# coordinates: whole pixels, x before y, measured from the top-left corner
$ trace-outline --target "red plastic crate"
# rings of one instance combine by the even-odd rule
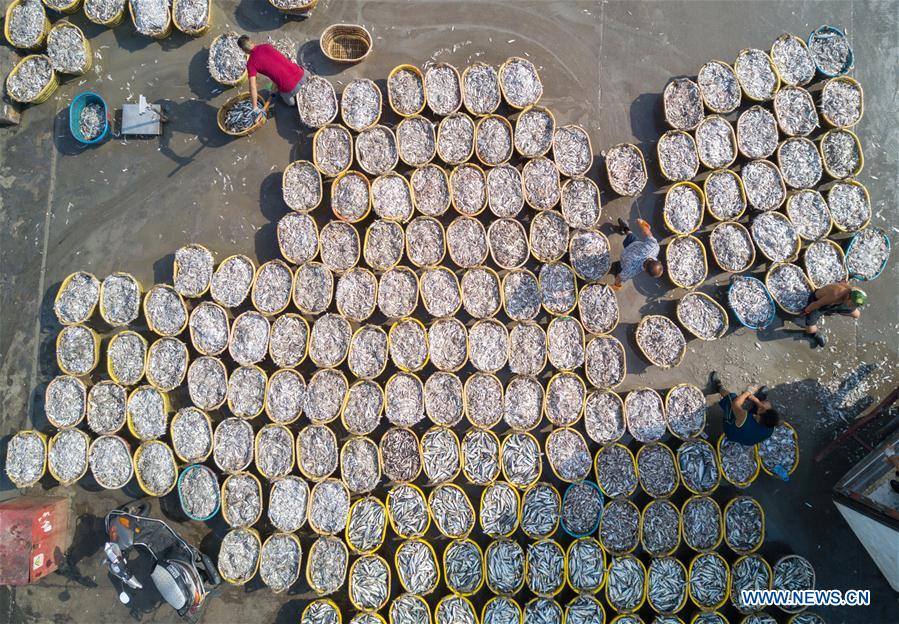
[[[23,585],[31,583],[56,570],[63,559],[68,546],[69,534],[70,499],[62,497],[24,496],[0,503],[0,585]]]

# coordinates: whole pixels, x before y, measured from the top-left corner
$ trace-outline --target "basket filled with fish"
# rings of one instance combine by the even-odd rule
[[[419,68],[408,64],[402,64],[392,69],[387,77],[388,100],[391,108],[396,114],[402,117],[407,117],[418,115],[423,111],[426,101],[424,82],[424,76]]]
[[[610,498],[626,498],[635,492],[638,484],[638,479],[636,463],[633,453],[625,446],[619,443],[612,443],[604,446],[597,452],[594,460],[596,476],[598,485],[604,495]]]
[[[744,164],[740,173],[749,204],[758,211],[769,211],[777,209],[786,199],[786,188],[781,171],[774,163],[763,159],[757,159]]]
[[[190,365],[186,376],[189,396],[194,405],[203,410],[214,410],[221,406],[227,399],[227,379],[228,373],[225,365],[219,358],[204,356],[194,360]]]
[[[336,436],[331,428],[321,424],[313,424],[305,426],[298,434],[296,454],[298,466],[302,475],[312,481],[318,482],[332,474],[337,469],[339,462],[339,456]]]
[[[599,529],[599,538],[605,550],[609,553],[615,555],[624,555],[633,551],[639,545],[640,521],[641,516],[640,511],[634,503],[627,499],[616,499],[606,503],[601,517]],[[612,576],[610,571],[609,582]]]
[[[847,76],[841,76],[830,79],[825,83],[820,96],[820,112],[825,122],[831,126],[839,128],[848,128],[858,124],[864,113],[864,93],[861,85],[854,78]]]
[[[212,79],[225,86],[235,86],[246,79],[246,63],[248,56],[237,44],[238,34],[234,32],[228,32],[215,37],[210,46],[207,67]]]
[[[698,552],[710,552],[716,549],[722,540],[724,531],[721,508],[715,500],[708,496],[693,495],[683,503],[681,510],[681,532],[684,541],[689,548]]]
[[[712,610],[722,607],[727,600],[729,593],[729,581],[730,569],[725,559],[715,552],[697,554],[691,561],[688,571],[688,592],[691,600],[699,609]]]
[[[806,249],[803,257],[806,273],[814,290],[835,283],[847,281],[849,277],[843,250],[838,244],[828,239],[824,239],[811,243]]]
[[[753,241],[765,257],[773,263],[782,262],[789,262],[795,259],[798,255],[801,243],[796,229],[787,217],[778,212],[768,212],[760,214],[754,218],[750,229]]]
[[[353,143],[351,134],[347,129],[338,124],[327,124],[320,127],[313,136],[313,162],[317,170],[326,177],[336,177],[349,169],[353,159]]]
[[[296,103],[300,120],[304,125],[310,128],[320,128],[332,123],[337,116],[339,108],[337,97],[333,86],[328,80],[320,76],[311,75],[304,77],[299,91],[296,96]]]
[[[760,472],[760,462],[753,447],[748,447],[729,440],[723,435],[718,439],[717,448],[722,476],[733,485],[739,488],[745,488],[752,484]]]
[[[624,409],[628,432],[639,442],[646,443],[658,441],[666,432],[666,416],[662,399],[655,390],[648,388],[639,388],[629,391],[624,401]]]
[[[703,183],[702,187],[705,200],[705,205],[710,215],[717,220],[722,221],[734,220],[740,218],[746,209],[747,203],[746,195],[742,180],[735,172],[725,169],[719,169],[709,173]]]
[[[702,439],[693,439],[682,444],[677,451],[677,456],[681,479],[685,487],[694,494],[708,494],[717,489],[720,479],[720,474],[717,456],[711,444]]]
[[[61,371],[67,375],[78,376],[86,375],[95,369],[99,359],[100,342],[98,334],[93,330],[83,325],[70,325],[64,327],[56,337],[56,361]]]
[[[211,24],[212,4],[210,0],[172,0],[172,18],[174,27],[184,33],[191,36],[201,36],[207,32]]]
[[[341,466],[341,477],[348,490],[354,494],[365,493],[374,489],[378,484],[381,478],[381,470],[377,445],[369,438],[362,436],[355,436],[348,439],[341,448],[340,462]]]
[[[606,170],[612,190],[619,195],[635,197],[641,193],[647,182],[648,178],[644,156],[639,148],[632,144],[619,144],[607,150],[605,158]]]
[[[783,557],[774,564],[773,569],[772,590],[805,591],[814,590],[816,585],[816,574],[813,566],[807,559],[799,555],[791,554]],[[785,606],[779,608],[788,613],[793,613],[803,610],[804,607]]]
[[[745,276],[735,276],[731,281],[728,291],[728,304],[741,324],[751,329],[764,329],[773,322],[776,312],[774,299],[765,284],[756,278]]]
[[[677,318],[683,327],[699,339],[709,341],[723,337],[726,333],[729,325],[727,313],[724,308],[713,299],[704,293],[694,291],[687,294],[678,301],[676,312]]]
[[[864,157],[860,140],[853,132],[847,129],[832,129],[825,133],[818,142],[825,173],[832,178],[839,179],[858,176],[864,166]]]
[[[660,137],[657,144],[657,155],[662,176],[671,182],[686,181],[692,179],[697,173],[700,165],[696,142],[690,134],[681,130],[669,130]]]
[[[695,288],[703,283],[708,275],[708,265],[705,248],[701,241],[692,235],[676,236],[666,247],[666,263],[668,271],[668,277],[675,286],[687,289]]]
[[[56,72],[73,75],[84,75],[91,67],[93,58],[91,45],[79,27],[67,21],[59,21],[51,28],[47,37],[47,55],[50,59],[51,65]],[[102,115],[105,117],[105,110]]]
[[[773,475],[778,465],[790,475],[795,470],[799,462],[799,452],[798,435],[795,429],[788,422],[781,422],[775,429],[771,436],[756,447],[762,470],[769,475]]]
[[[247,472],[239,472],[229,475],[224,481],[221,488],[222,516],[226,523],[233,528],[250,527],[262,516],[262,498],[260,482],[256,476]]]
[[[660,557],[653,558],[647,570],[646,587],[646,597],[649,604],[655,612],[662,614],[669,614],[678,612],[685,606],[688,596],[687,570],[685,564],[673,557]]]
[[[480,503],[480,507],[478,516],[482,532],[494,538],[507,537],[511,536],[518,529],[521,509],[521,502],[518,492],[506,482],[498,481],[490,484],[483,490]]]
[[[758,102],[771,100],[780,88],[781,82],[772,59],[765,51],[757,49],[742,49],[734,64],[734,70],[741,89],[747,99]]]
[[[605,590],[606,601],[617,613],[635,613],[645,604],[646,594],[646,569],[644,564],[632,554],[622,556],[615,556],[611,559],[608,569]],[[620,618],[615,621],[621,623]]]
[[[589,135],[583,127],[574,124],[557,127],[554,132],[552,145],[553,159],[562,175],[570,177],[586,176],[593,164],[593,153]]]
[[[825,76],[840,76],[845,74],[853,68],[854,62],[852,47],[843,31],[836,27],[828,25],[822,25],[810,33],[807,40],[807,45],[818,71]]]
[[[678,487],[679,479],[678,467],[674,454],[668,446],[660,442],[642,445],[636,456],[637,472],[642,489],[652,498],[663,498],[671,496]]]
[[[484,562],[486,585],[492,593],[499,595],[514,595],[523,587],[525,580],[525,554],[521,545],[516,541],[510,539],[502,538],[490,542],[485,551]]]
[[[859,182],[850,179],[836,182],[827,192],[827,202],[834,225],[839,230],[845,232],[855,232],[867,227],[870,222],[872,214],[871,200],[867,189]]]
[[[887,263],[891,250],[890,240],[885,231],[879,228],[865,228],[853,236],[849,244],[846,254],[846,266],[852,278],[864,281],[876,279],[881,274]]]
[[[435,115],[446,116],[456,112],[462,105],[461,77],[457,69],[452,64],[440,62],[429,66],[426,70],[424,76],[424,84],[425,96],[428,107]]]
[[[478,592],[484,581],[484,560],[480,545],[469,539],[458,539],[451,542],[444,551],[442,559],[445,583],[452,592],[461,596],[470,596]]]
[[[5,84],[7,94],[13,101],[23,104],[38,104],[44,102],[51,96],[58,86],[58,79],[48,56],[35,54],[26,56],[15,65],[7,76]]]
[[[766,275],[765,284],[771,296],[781,309],[788,314],[799,315],[808,304],[813,295],[814,290],[805,273],[798,265],[786,262],[780,262],[771,267]]]
[[[702,224],[705,199],[703,192],[697,185],[691,182],[679,182],[669,187],[666,192],[663,210],[663,217],[666,227],[672,232],[679,235],[687,235],[696,231]]]
[[[105,489],[121,489],[130,482],[134,471],[130,444],[118,435],[107,435],[94,439],[89,448],[89,464],[92,476],[97,483]]]
[[[612,336],[597,336],[591,339],[585,348],[584,359],[585,373],[590,384],[596,388],[615,388],[623,381],[626,373],[626,354],[622,343],[616,338]]]
[[[143,442],[135,451],[133,458],[135,476],[142,491],[150,496],[163,497],[176,487],[178,471],[173,452],[170,446],[164,442],[157,440]],[[52,458],[52,443],[51,445],[51,460]]]
[[[456,166],[449,175],[449,185],[452,205],[454,209],[462,215],[472,217],[481,213],[486,206],[487,190],[486,175],[481,167],[472,163],[467,163]]]
[[[261,581],[272,590],[275,594],[283,592],[290,588],[299,577],[302,557],[302,547],[298,538],[290,533],[274,533],[263,542],[259,559],[259,573]]]
[[[598,540],[590,536],[575,539],[569,546],[566,552],[566,580],[569,586],[577,593],[591,594],[597,592],[605,582],[605,554]]]
[[[436,589],[440,576],[440,568],[437,557],[432,545],[428,542],[418,538],[403,540],[397,547],[394,558],[395,567],[400,584],[404,590],[412,594],[423,596],[432,592]]]
[[[287,475],[294,468],[294,438],[292,432],[284,425],[271,423],[262,427],[255,436],[255,466],[260,475],[270,480]]]
[[[346,577],[349,553],[345,544],[342,539],[332,536],[319,536],[311,546],[307,557],[306,578],[307,583],[317,595],[326,595],[338,591],[344,584]]]
[[[681,542],[680,525],[680,511],[669,499],[654,499],[645,506],[641,519],[641,545],[646,552],[653,556],[665,556],[670,555],[676,551]]]
[[[770,56],[782,81],[786,85],[806,85],[814,78],[816,69],[815,62],[805,40],[793,34],[785,33],[776,39],[770,50]]]
[[[44,412],[50,424],[60,429],[70,428],[79,424],[85,418],[87,406],[87,388],[85,383],[77,377],[66,375],[61,375],[54,378],[48,383],[44,393]]]
[[[501,473],[500,456],[500,443],[498,437],[490,430],[476,428],[468,431],[463,438],[461,446],[462,460],[462,470],[464,475],[469,482],[479,485],[489,485],[495,482]]]
[[[253,106],[249,93],[242,93],[230,99],[222,105],[217,114],[217,120],[218,126],[222,132],[228,135],[237,137],[246,136],[256,131],[265,124],[267,117],[267,112],[270,101],[263,102],[262,98],[258,98],[257,107]]]
[[[10,481],[18,488],[26,488],[37,484],[46,472],[48,462],[47,437],[43,433],[33,430],[24,430],[12,435],[7,444],[5,472]],[[74,440],[81,432],[73,434],[67,434],[66,439],[70,438]],[[63,455],[62,450],[58,449],[56,455]],[[127,460],[130,466],[130,454]],[[71,443],[72,448],[77,445]]]
[[[736,158],[738,150],[734,130],[730,122],[720,115],[709,115],[700,123],[695,132],[696,149],[700,163],[708,169],[715,170],[730,167]]]
[[[69,275],[62,282],[54,299],[54,312],[57,318],[62,325],[78,324],[87,322],[93,314],[100,299],[100,282],[93,274],[85,272],[77,272]]]
[[[552,536],[557,529],[561,519],[561,497],[555,487],[545,482],[539,482],[531,485],[524,492],[522,498],[522,507],[520,525],[523,532],[534,541]]]
[[[679,365],[682,360],[686,350],[686,341],[681,331],[671,319],[660,315],[649,315],[642,318],[635,332],[637,345],[645,358],[652,363],[662,368],[670,368]]]
[[[516,120],[514,131],[514,144],[516,150],[521,157],[535,159],[543,156],[552,148],[556,124],[554,114],[548,108],[541,106],[529,106],[521,112]]]
[[[674,129],[687,131],[694,130],[702,120],[704,116],[702,94],[699,84],[687,78],[677,78],[670,81],[666,86],[662,96],[665,122]]]
[[[165,39],[171,34],[173,24],[171,6],[167,0],[128,0],[128,6],[131,19],[135,29],[139,34],[156,39]]]
[[[143,441],[157,439],[165,435],[168,430],[168,415],[170,411],[170,402],[166,394],[151,386],[140,386],[129,394],[126,405],[128,431],[139,440]]]
[[[785,184],[792,189],[807,189],[814,188],[819,182],[823,174],[823,163],[817,146],[810,139],[803,137],[791,137],[782,142],[777,151],[778,166],[781,172]]]
[[[506,162],[511,158],[513,151],[513,130],[511,124],[504,116],[493,114],[479,118],[476,124],[475,133],[475,152],[478,159],[484,166],[497,166]]]
[[[555,595],[563,589],[565,581],[564,573],[565,563],[565,553],[561,546],[554,540],[546,538],[529,544],[526,548],[526,555],[525,576],[528,589],[533,593],[542,597],[550,597]]]
[[[222,540],[217,559],[218,572],[224,580],[233,585],[243,585],[250,581],[256,575],[259,565],[259,558],[261,547],[261,542],[258,531],[252,528],[236,528],[228,532]]]
[[[760,606],[747,604],[742,597],[742,592],[749,590],[767,590],[771,588],[773,573],[770,565],[762,556],[755,554],[741,556],[731,565],[730,586],[730,601],[739,612],[745,614],[758,611]]]
[[[747,496],[742,496],[731,499],[725,506],[724,511],[725,542],[731,550],[742,555],[750,554],[758,550],[764,541],[765,533],[765,515],[761,504],[754,498]]]
[[[149,346],[146,338],[133,331],[128,330],[118,333],[111,338],[106,346],[106,372],[113,381],[124,386],[132,386],[138,383],[144,375],[147,365],[147,350]]]
[[[50,29],[50,22],[47,17],[44,5],[40,0],[14,0],[7,5],[4,23],[4,34],[7,41],[12,47],[29,50],[36,50],[44,44]]]
[[[598,528],[603,507],[604,500],[601,492],[595,483],[586,480],[573,483],[567,487],[562,501],[561,520],[561,525],[564,531],[575,538],[582,538],[595,532]]]
[[[190,519],[198,521],[208,521],[217,514],[220,508],[220,487],[216,473],[208,467],[201,464],[191,464],[182,470],[178,478],[177,489],[180,504],[183,511]]]
[[[430,162],[435,156],[437,147],[436,141],[435,126],[431,121],[419,115],[403,118],[396,128],[396,138],[399,157],[402,161],[411,167],[423,166]]]
[[[309,494],[308,484],[302,479],[296,476],[289,476],[275,479],[270,487],[267,510],[267,519],[277,530],[285,532],[294,532],[300,529],[306,523]]]
[[[187,464],[204,462],[213,451],[213,431],[212,422],[208,414],[193,406],[180,409],[172,419],[170,425],[170,436],[174,453],[179,461]]]
[[[501,88],[498,73],[495,67],[481,62],[475,62],[464,70],[461,77],[461,90],[462,100],[469,113],[475,116],[479,116],[494,113],[501,102]]]
[[[245,470],[253,459],[254,453],[254,433],[252,425],[248,421],[235,417],[231,417],[223,420],[216,426],[213,437],[213,459],[217,468],[226,473],[235,473]]]
[[[343,90],[340,100],[340,109],[341,119],[346,126],[357,133],[374,125],[379,121],[382,111],[382,102],[383,98],[380,90],[374,82],[365,78],[357,78],[348,84]]]
[[[376,496],[367,496],[354,502],[350,507],[345,535],[345,541],[352,551],[359,554],[370,554],[378,550],[384,541],[388,522],[386,508],[383,503]]]
[[[786,210],[787,215],[801,239],[807,241],[814,241],[825,237],[830,233],[833,223],[828,206],[820,193],[815,190],[804,189],[790,195],[787,201]]]

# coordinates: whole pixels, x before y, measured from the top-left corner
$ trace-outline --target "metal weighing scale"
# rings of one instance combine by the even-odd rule
[[[161,105],[148,103],[144,95],[140,95],[138,103],[124,103],[122,110],[122,121],[121,134],[128,136],[158,136],[162,134],[162,125],[166,120],[165,116],[162,111]]]

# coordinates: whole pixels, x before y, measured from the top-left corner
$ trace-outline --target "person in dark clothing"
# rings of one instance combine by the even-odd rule
[[[825,346],[825,339],[818,331],[817,325],[824,316],[839,315],[847,316],[857,319],[861,316],[861,308],[867,301],[867,295],[860,289],[850,286],[847,281],[827,285],[818,289],[813,293],[809,305],[803,310],[802,314],[805,318],[806,334],[810,335],[814,342],[813,346],[820,347]]]
[[[254,105],[254,111],[258,106],[258,99],[257,76],[260,73],[269,78],[277,89],[283,101],[290,106],[295,104],[295,98],[301,87],[305,73],[302,67],[288,58],[273,46],[269,44],[255,44],[248,35],[243,35],[238,38],[238,46],[249,55],[246,63],[251,97]]]
[[[780,422],[779,414],[767,399],[767,388],[763,386],[757,390],[749,389],[738,395],[725,389],[717,372],[713,371],[710,375],[710,384],[712,391],[720,394],[722,398],[719,403],[724,413],[723,424],[724,434],[728,440],[747,446],[753,446],[762,442],[771,436],[775,428]]]

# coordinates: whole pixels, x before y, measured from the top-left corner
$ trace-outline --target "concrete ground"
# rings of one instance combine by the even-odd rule
[[[867,163],[861,178],[871,192],[876,224],[896,233],[897,201],[897,4],[893,2],[579,2],[575,1],[371,2],[324,0],[307,21],[285,18],[262,0],[215,1],[212,32],[196,40],[177,34],[162,42],[138,37],[127,23],[110,32],[76,17],[97,52],[94,69],[84,78],[68,79],[47,103],[25,110],[21,127],[0,130],[0,263],[0,436],[31,426],[45,427],[40,400],[45,383],[55,374],[53,296],[62,278],[74,270],[90,270],[100,277],[117,270],[131,271],[146,285],[171,279],[172,251],[190,241],[205,243],[220,256],[244,252],[263,261],[278,256],[274,224],[287,211],[280,197],[280,173],[289,161],[310,155],[307,131],[300,129],[295,113],[279,106],[275,120],[249,139],[230,140],[216,129],[215,110],[233,94],[213,84],[206,70],[206,48],[216,34],[231,29],[277,37],[288,35],[300,44],[300,60],[315,72],[329,76],[337,88],[360,75],[382,80],[395,64],[446,60],[460,67],[479,59],[496,65],[511,55],[527,56],[540,68],[545,87],[544,101],[561,122],[582,124],[589,130],[597,157],[593,175],[603,190],[605,232],[614,218],[644,216],[661,233],[661,180],[655,160],[655,140],[663,130],[660,93],[671,76],[692,75],[709,59],[732,60],[742,47],[766,48],[783,31],[804,35],[824,22],[845,27],[854,44],[857,77],[865,88],[865,116],[858,128]],[[824,330],[830,343],[823,351],[812,351],[791,323],[779,321],[759,334],[733,325],[728,337],[714,343],[691,341],[683,365],[667,372],[647,367],[631,345],[632,327],[644,313],[673,313],[677,292],[641,279],[620,293],[621,323],[613,333],[628,345],[629,375],[622,390],[648,385],[661,390],[681,382],[702,383],[714,367],[733,388],[752,382],[770,384],[772,400],[800,432],[802,463],[788,484],[762,477],[748,491],[765,505],[768,531],[764,553],[772,560],[788,551],[805,555],[816,565],[818,588],[871,588],[873,604],[868,608],[819,610],[831,622],[896,622],[899,618],[898,600],[830,502],[829,488],[863,453],[852,445],[817,465],[812,456],[864,408],[890,391],[897,383],[897,264],[895,259],[882,277],[867,288],[871,304],[861,320],[829,319]],[[75,541],[64,571],[28,588],[0,588],[0,620],[10,622],[107,622],[130,621],[100,565],[103,514],[130,495],[76,487],[52,490],[72,497],[78,519]],[[114,108],[142,93],[151,101],[164,101],[170,121],[159,140],[112,139],[93,149],[78,146],[67,133],[67,105],[73,96],[86,88],[101,93]],[[296,621],[309,594],[302,581],[288,595],[274,596],[264,587],[230,588],[209,605],[205,622]],[[638,201],[614,197],[608,187],[599,153],[618,142],[635,142],[645,151],[652,178]],[[321,55],[316,40],[326,25],[337,22],[363,23],[373,32],[375,50],[363,64],[347,68],[332,65]],[[129,617],[161,623],[178,619],[168,609],[138,603]],[[197,542],[210,531],[203,525],[180,527]],[[727,279],[715,271],[702,290],[712,292]],[[610,236],[617,254],[620,237]]]

